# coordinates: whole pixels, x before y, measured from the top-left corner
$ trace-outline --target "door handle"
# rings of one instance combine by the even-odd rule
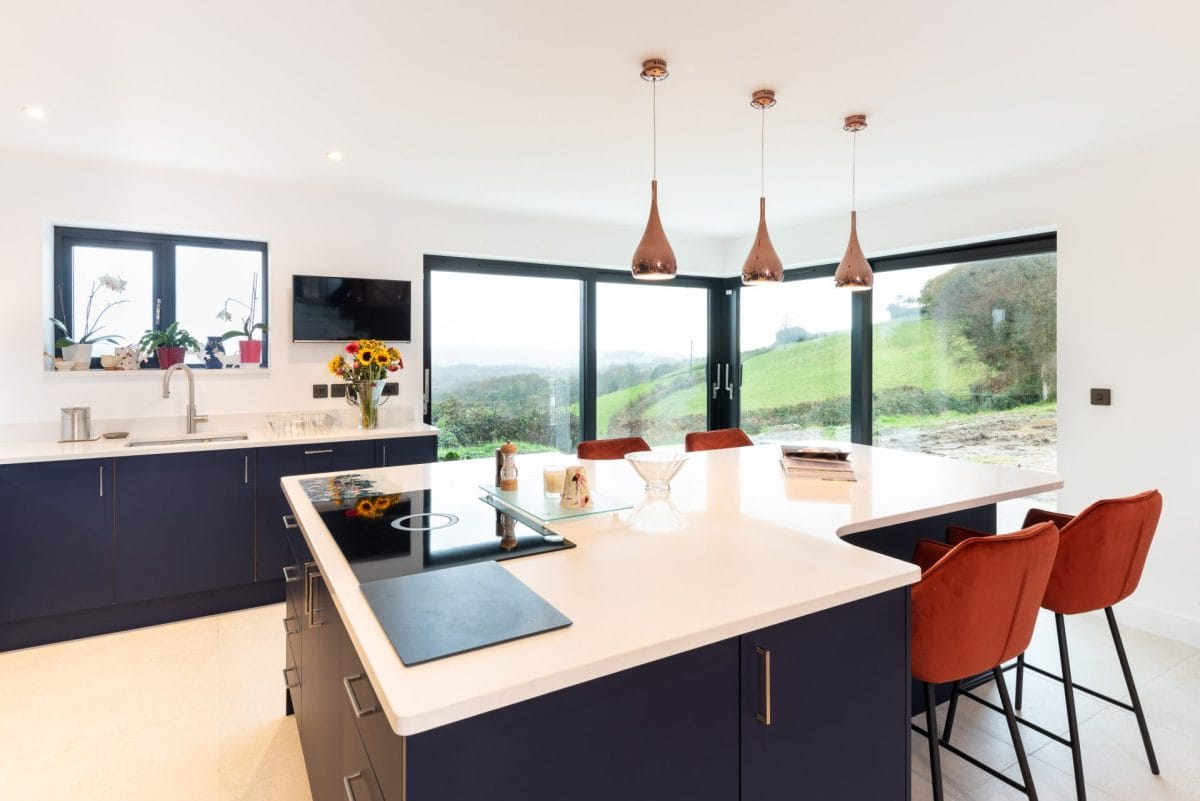
[[[298,569],[293,565],[287,565],[282,568],[285,581],[285,583],[293,583],[299,580],[299,576],[289,572]]]
[[[721,377],[722,372],[721,369],[722,366],[719,362],[716,366],[716,380],[712,385],[712,399],[716,399],[718,394],[721,390],[722,386]]]
[[[360,674],[353,674],[343,677],[343,684],[347,694],[351,708],[356,718],[362,718],[378,711],[377,705],[373,705],[365,709],[360,706],[353,689],[352,682],[361,680],[365,677]]]
[[[297,524],[293,515],[283,515],[281,519],[286,530],[287,529],[294,529],[298,528],[298,524]]]
[[[729,363],[726,363],[725,378],[725,388],[728,393],[729,399],[733,399],[734,395],[734,387],[731,378],[731,367]]]
[[[244,457],[244,462],[243,483],[248,485],[248,462],[249,458],[247,454]]]
[[[381,466],[386,468],[387,464],[387,448],[386,444],[381,444],[382,451]]]
[[[330,448],[322,449],[305,450],[303,455],[315,455],[332,453],[334,449]]]
[[[771,651],[760,646],[755,646],[759,661],[760,675],[760,710],[756,715],[757,720],[767,726],[772,726],[772,699],[771,682],[772,672]]]
[[[99,468],[99,497],[104,497],[104,468],[102,464]]]

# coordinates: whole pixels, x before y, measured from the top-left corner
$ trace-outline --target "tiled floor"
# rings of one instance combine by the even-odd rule
[[[120,801],[310,801],[294,720],[283,715],[281,604],[244,611],[0,655],[0,799]],[[1149,773],[1133,715],[1080,694],[1078,702],[1086,771],[1091,801],[1200,801],[1200,650],[1126,628],[1126,645],[1142,693],[1162,769],[1159,778]],[[1068,621],[1077,680],[1121,698],[1125,690],[1103,616],[1084,616]],[[1018,778],[1015,761],[1003,718],[968,701],[961,702],[954,742]],[[1041,800],[1075,799],[1069,751],[1045,738],[1023,729]],[[948,753],[943,755],[946,798],[967,801],[1016,801],[1020,794]],[[1042,724],[1066,732],[1061,689],[1049,680],[1030,674],[1027,679],[1025,713]],[[1051,669],[1058,666],[1052,619],[1042,619],[1029,661]],[[927,743],[913,734],[913,799],[930,799]]]

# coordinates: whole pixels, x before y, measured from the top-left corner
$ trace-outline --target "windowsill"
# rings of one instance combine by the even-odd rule
[[[53,379],[71,380],[91,376],[118,376],[122,377],[153,376],[160,376],[166,371],[158,368],[143,368],[136,370],[109,370],[99,369],[63,371],[51,370],[44,371],[44,375]],[[270,368],[266,367],[254,368],[242,368],[208,369],[201,366],[186,365],[197,374],[211,375],[215,377],[242,378],[248,379],[257,376],[270,376]]]

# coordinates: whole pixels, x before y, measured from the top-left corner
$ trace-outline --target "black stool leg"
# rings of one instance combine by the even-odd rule
[[[936,699],[933,684],[925,682],[926,722],[930,753],[931,779],[934,801],[943,801],[943,788],[938,741],[936,715]]]
[[[1143,709],[1139,698],[1113,610],[1111,606],[1105,609],[1106,615],[1123,673],[1131,701],[1138,723],[1151,770],[1154,775],[1159,775],[1159,767],[1150,737]]]
[[[953,728],[959,696],[959,692],[962,682],[960,680],[952,683],[951,691],[947,715],[943,730],[940,739],[941,742],[948,743],[950,739]]]
[[[1078,801],[1086,801],[1086,797],[1078,722],[1075,705],[1074,688],[1071,672],[1066,635],[1064,615],[1056,613],[1055,617],[1069,729],[1073,764]]]
[[[993,669],[993,675],[999,692],[1016,754],[1027,796],[1032,801],[1037,801],[1037,795],[1027,757],[1019,732],[1017,720],[1001,668],[997,667]]]
[[[1023,689],[1025,664],[1025,655],[1023,651],[1017,658],[1016,675],[1015,708],[1019,710],[1022,708]]]

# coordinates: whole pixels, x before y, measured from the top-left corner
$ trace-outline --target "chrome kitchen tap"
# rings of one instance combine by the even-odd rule
[[[163,398],[170,398],[170,380],[175,371],[181,371],[186,375],[188,386],[188,403],[186,409],[186,430],[188,434],[196,433],[197,423],[208,423],[208,415],[197,415],[196,410],[194,388],[194,377],[191,368],[181,363],[177,363],[168,368],[163,376],[162,391]]]

